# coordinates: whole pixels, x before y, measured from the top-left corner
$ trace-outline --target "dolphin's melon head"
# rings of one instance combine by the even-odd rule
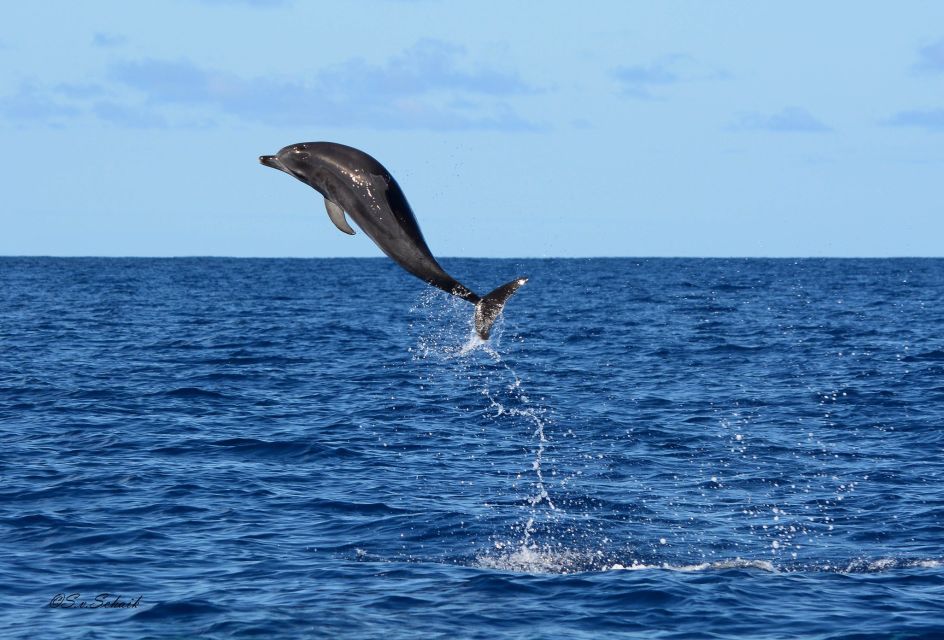
[[[260,163],[266,166],[280,170],[293,176],[304,182],[308,182],[313,168],[313,155],[310,148],[310,143],[299,143],[284,147],[275,155],[260,156]]]

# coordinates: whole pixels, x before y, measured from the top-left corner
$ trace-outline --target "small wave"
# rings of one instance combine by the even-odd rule
[[[219,366],[243,366],[260,364],[271,365],[282,365],[303,363],[307,360],[303,358],[273,355],[264,355],[260,356],[252,355],[234,355],[226,357],[208,358],[194,362],[201,364]]]
[[[415,609],[428,607],[433,604],[433,600],[426,599],[403,595],[396,594],[378,598],[372,601],[371,606],[382,610],[397,611],[406,611]]]
[[[708,304],[706,305],[700,305],[692,308],[691,312],[700,312],[713,314],[730,313],[738,311],[737,306],[721,305]]]
[[[638,399],[636,404],[640,408],[648,409],[672,407],[675,403],[671,399],[657,396],[646,396]]]
[[[772,573],[779,572],[778,568],[770,561],[760,560],[747,560],[736,558],[735,559],[693,564],[672,564],[668,563],[652,564],[636,562],[626,565],[616,563],[602,569],[607,570],[665,570],[683,572],[696,572],[714,570],[747,569],[754,569]]]
[[[658,570],[684,572],[695,572],[715,570],[748,569],[776,573],[780,571],[771,561],[736,558],[712,562],[681,564],[650,562],[634,559],[625,563],[615,561],[601,551],[586,551],[529,545],[509,546],[496,543],[496,551],[492,551],[475,558],[473,564],[478,567],[518,573],[537,574],[569,574],[593,572]]]
[[[906,363],[923,362],[944,362],[944,350],[939,349],[933,350],[914,355],[902,356],[901,361]]]
[[[28,514],[20,516],[0,519],[0,522],[14,529],[25,528],[31,529],[36,528],[61,529],[67,527],[76,527],[75,523],[69,521],[61,518],[53,517],[45,514],[37,513],[35,514]],[[84,524],[80,526],[92,527],[90,525]]]
[[[645,570],[650,569],[686,572],[712,571],[736,569],[755,569],[773,573],[838,573],[842,574],[879,573],[902,569],[936,569],[944,566],[941,560],[929,559],[912,559],[884,558],[872,560],[860,559],[849,561],[828,562],[820,564],[791,564],[779,565],[767,560],[736,559],[694,564],[674,564],[668,563],[654,564],[635,562],[625,566],[617,563],[610,566],[608,570]]]
[[[202,616],[207,614],[224,613],[226,609],[207,600],[195,599],[193,600],[178,600],[159,603],[134,615],[134,619],[149,620],[165,620],[177,618]]]
[[[85,535],[62,537],[46,542],[43,547],[47,551],[57,553],[68,549],[81,548],[89,550],[104,550],[114,546],[116,540],[121,540],[123,544],[137,544],[146,545],[165,541],[169,539],[166,535],[147,528],[135,528],[122,531],[111,531],[104,533],[96,533]],[[116,562],[125,563],[135,563],[136,559],[129,556],[125,556]]]
[[[152,449],[153,453],[165,455],[192,455],[199,456],[212,455],[218,452],[225,453],[235,453],[241,456],[267,460],[278,460],[307,461],[321,459],[359,457],[364,455],[356,450],[340,446],[334,447],[303,439],[295,440],[280,440],[270,441],[252,438],[228,438],[219,440],[188,439],[179,443]]]
[[[564,344],[578,344],[588,342],[592,343],[598,341],[605,332],[605,330],[600,328],[582,328],[581,331],[571,334],[564,338]]]
[[[769,560],[737,558],[698,563],[658,562],[635,559],[623,563],[606,557],[602,552],[595,552],[522,545],[515,547],[505,547],[496,543],[496,550],[476,557],[472,564],[480,568],[528,574],[566,574],[613,571],[668,571],[686,573],[737,570],[755,570],[773,574],[788,573],[832,573],[847,574],[880,573],[905,569],[939,569],[944,567],[944,561],[937,559],[908,559],[894,558],[864,559],[806,564],[780,564]]]
[[[748,284],[719,283],[711,286],[711,290],[718,292],[732,292],[749,291],[755,289],[756,285],[752,283]]]
[[[343,501],[321,498],[312,498],[306,502],[306,507],[320,511],[343,513],[352,513],[364,515],[398,515],[413,514],[411,510],[393,506],[387,504],[382,502],[374,502],[370,503],[366,502]]]
[[[140,510],[143,512],[151,513],[157,510],[163,514],[174,516],[187,516],[197,514],[201,514],[210,512],[209,508],[187,504],[173,503],[168,504],[159,504],[155,509],[155,505],[147,505]]]
[[[304,440],[269,441],[252,438],[230,438],[211,442],[210,445],[262,458],[291,459],[301,459],[306,460],[314,458],[339,456],[346,457],[357,454],[352,450],[341,447],[332,447]]]
[[[191,376],[191,379],[196,380],[210,382],[241,382],[249,380],[253,373],[225,371],[220,372],[218,371],[211,373]]]
[[[222,399],[226,398],[225,394],[196,387],[183,387],[175,389],[156,393],[151,395],[164,396],[178,398],[207,398]]]
[[[69,394],[69,397],[77,399],[107,399],[115,397],[117,395],[114,389],[83,389],[81,390],[77,390]]]
[[[824,569],[831,570],[841,573],[879,573],[893,570],[915,568],[935,569],[944,566],[944,562],[936,559],[911,559],[889,558],[881,558],[876,560],[858,559],[848,563],[844,568],[834,565],[827,565]]]
[[[726,344],[714,346],[706,349],[706,353],[718,354],[731,353],[744,353],[761,352],[767,348],[763,345],[753,346],[747,345],[743,345],[732,343],[726,343]]]
[[[146,344],[139,345],[135,344],[126,346],[126,349],[150,350],[164,352],[176,349],[193,350],[198,350],[206,348],[206,345],[199,342],[178,338],[169,340],[161,340]]]

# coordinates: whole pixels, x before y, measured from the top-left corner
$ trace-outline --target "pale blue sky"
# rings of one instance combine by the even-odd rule
[[[361,147],[382,161],[400,181],[435,255],[447,256],[944,256],[944,2],[507,2],[235,0],[5,2],[0,33],[1,255],[82,255],[381,256],[363,232],[349,238],[332,226],[315,191],[258,163],[257,158],[292,142],[330,140]]]

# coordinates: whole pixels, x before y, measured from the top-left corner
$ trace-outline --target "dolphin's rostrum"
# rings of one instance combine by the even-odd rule
[[[413,213],[400,187],[387,169],[367,153],[345,145],[327,142],[309,142],[286,146],[275,156],[260,156],[261,163],[289,174],[312,187],[324,196],[329,218],[342,232],[353,235],[354,231],[345,219],[345,212],[383,252],[408,272],[428,283],[475,305],[475,330],[482,339],[488,339],[490,330],[508,299],[519,287],[527,282],[527,278],[518,278],[499,287],[484,297],[479,296],[446,273],[433,256],[423,237]]]

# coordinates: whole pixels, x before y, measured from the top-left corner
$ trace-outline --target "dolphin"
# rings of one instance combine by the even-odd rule
[[[492,325],[501,313],[506,302],[528,279],[521,276],[480,297],[444,271],[433,256],[424,239],[414,215],[399,185],[387,169],[367,153],[342,144],[327,142],[309,142],[287,145],[275,155],[260,156],[260,163],[287,173],[313,188],[323,196],[329,218],[340,231],[351,235],[355,234],[345,216],[345,212],[384,253],[408,272],[427,283],[475,305],[474,320],[476,333],[484,340],[488,339]]]

